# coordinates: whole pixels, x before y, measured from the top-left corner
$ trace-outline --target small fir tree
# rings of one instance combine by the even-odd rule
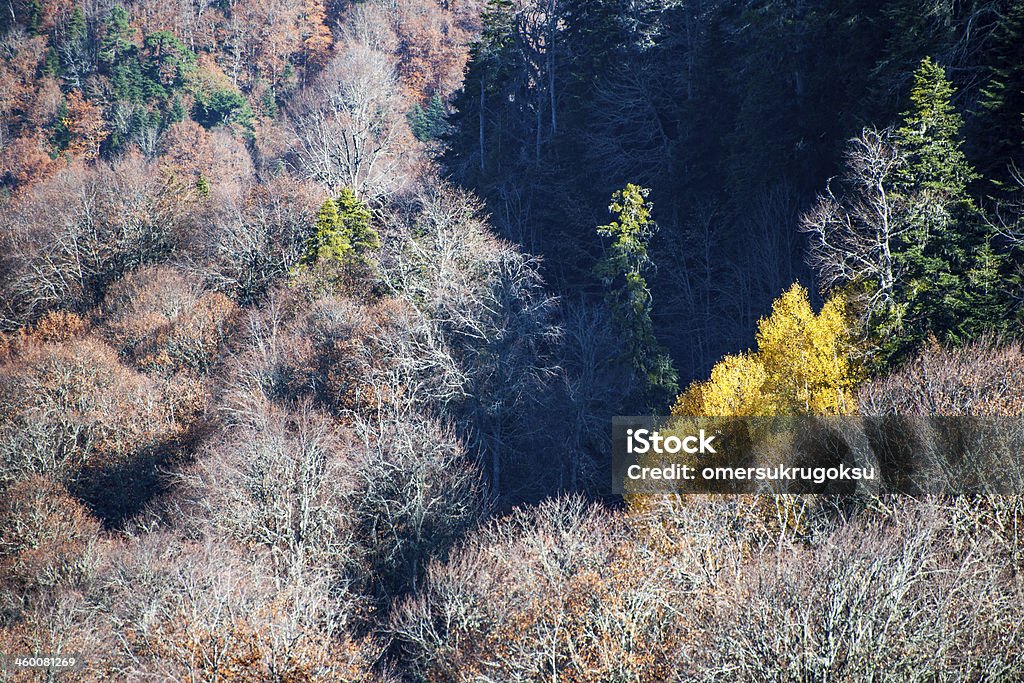
[[[355,263],[367,264],[369,252],[379,247],[379,236],[372,226],[372,215],[369,209],[350,188],[343,188],[337,199],[328,198],[321,206],[316,217],[313,234],[308,239],[304,253],[299,262],[300,269],[316,266],[335,268]]]

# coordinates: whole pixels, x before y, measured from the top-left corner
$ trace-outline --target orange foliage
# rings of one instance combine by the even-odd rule
[[[210,629],[196,622],[188,612],[180,612],[159,623],[150,643],[153,655],[189,672],[195,680],[228,680],[252,683],[273,680],[282,683],[308,683],[312,681],[335,681],[339,683],[371,682],[381,680],[372,667],[380,651],[368,640],[354,640],[344,633],[338,641],[312,627],[293,635],[283,647],[273,630],[277,625],[290,617],[282,600],[278,598],[252,612]]]
[[[79,92],[72,90],[66,97],[67,115],[62,121],[68,131],[70,138],[68,150],[70,154],[90,160],[98,157],[100,147],[109,135],[106,126],[101,109],[84,99]]]
[[[334,42],[333,36],[326,23],[326,12],[324,0],[305,0],[303,12],[301,16],[300,31],[302,39],[304,62],[308,65],[320,70],[328,62]]]
[[[41,341],[52,343],[61,343],[70,341],[76,338],[82,337],[87,330],[87,324],[81,317],[74,313],[65,311],[51,311],[36,323],[31,335]]]
[[[525,667],[524,652],[538,652],[546,641],[551,644],[550,653],[535,671],[538,680],[554,670],[559,672],[558,680],[568,683],[589,683],[596,680],[628,680],[640,683],[656,683],[670,679],[676,666],[665,650],[671,651],[681,633],[667,633],[663,624],[674,622],[671,605],[658,600],[642,605],[650,596],[650,579],[642,569],[651,562],[637,542],[625,542],[614,546],[607,565],[586,570],[571,576],[556,589],[530,593],[509,618],[500,622],[481,644],[484,656],[467,671],[486,679],[496,663],[508,662],[521,672]],[[685,631],[685,624],[677,622],[678,631]]]
[[[58,168],[58,164],[50,157],[47,151],[47,143],[43,136],[37,133],[26,137],[16,137],[0,150],[0,176],[7,176],[17,188],[47,177]]]
[[[472,37],[457,23],[451,12],[434,0],[403,0],[397,4],[394,22],[396,33],[400,39],[399,58],[399,71],[408,96],[423,103],[435,94],[447,99],[460,85],[468,55],[467,49]]]
[[[211,166],[215,163],[212,146],[211,134],[199,124],[190,119],[170,125],[162,138],[161,156],[159,160],[161,168],[181,190],[193,188],[200,177],[208,174]]]
[[[297,62],[319,68],[327,61],[333,42],[331,32],[324,22],[326,15],[323,0],[305,0],[302,4],[285,0],[241,0],[234,4],[224,29],[229,43],[242,60],[236,63],[244,72],[238,75],[243,83],[251,87],[261,78],[275,85],[281,82],[287,64]]]
[[[103,330],[107,339],[140,369],[167,375],[184,370],[202,374],[210,370],[224,343],[231,334],[239,308],[222,293],[203,291],[201,280],[166,266],[146,267],[113,285],[106,298]]]
[[[46,39],[42,36],[17,40],[11,38],[4,46],[4,59],[0,60],[0,116],[10,125],[12,117],[28,114],[32,110],[38,83],[37,76],[39,65],[44,56],[46,48]]]

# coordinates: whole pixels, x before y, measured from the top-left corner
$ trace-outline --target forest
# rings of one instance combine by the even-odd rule
[[[1024,680],[1024,103],[1024,0],[3,0],[0,24],[0,681],[552,682]],[[888,421],[906,461],[952,449],[918,419],[998,419],[1012,439],[999,454],[999,493],[980,480],[944,481],[941,492],[661,495],[611,493],[612,417],[636,415],[726,419],[788,417]]]

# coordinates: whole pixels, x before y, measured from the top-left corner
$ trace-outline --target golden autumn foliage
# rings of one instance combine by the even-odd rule
[[[852,345],[847,322],[847,302],[841,295],[831,298],[817,315],[811,308],[806,290],[797,283],[773,303],[771,315],[759,321],[755,349],[741,354],[727,356],[714,366],[708,380],[694,383],[679,396],[671,414],[677,416],[714,416],[839,415],[852,413],[855,409],[851,393],[859,375],[858,367],[852,356]]]

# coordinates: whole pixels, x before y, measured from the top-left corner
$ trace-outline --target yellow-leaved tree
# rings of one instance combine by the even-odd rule
[[[713,368],[707,380],[694,382],[680,395],[672,409],[672,430],[693,434],[696,427],[721,431],[734,446],[727,454],[694,457],[690,465],[734,464],[759,453],[785,454],[791,446],[785,424],[779,432],[773,420],[755,421],[729,419],[746,417],[815,416],[847,415],[857,411],[852,392],[861,374],[850,332],[852,328],[846,299],[838,294],[827,301],[816,315],[810,304],[807,291],[796,283],[773,303],[771,314],[758,322],[755,348],[744,353],[724,356]],[[753,496],[746,521],[764,530],[804,532],[809,502],[798,496]],[[638,493],[625,496],[631,510],[645,514],[666,505],[669,510],[684,503],[685,498]]]
[[[711,417],[801,415],[843,415],[855,412],[852,390],[859,376],[858,364],[853,359],[846,302],[842,294],[831,298],[816,315],[811,307],[806,289],[795,284],[774,302],[770,316],[759,321],[755,349],[742,354],[727,356],[715,365],[708,380],[694,383],[679,396],[672,412],[674,416],[707,416]]]

